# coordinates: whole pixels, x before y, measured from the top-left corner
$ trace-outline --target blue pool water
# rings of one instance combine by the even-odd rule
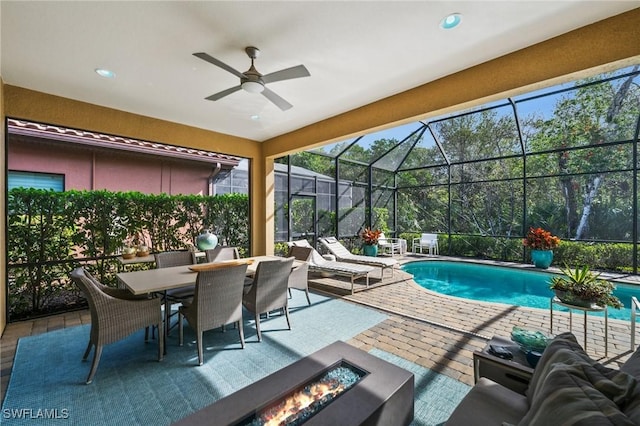
[[[549,310],[549,302],[553,292],[549,288],[550,280],[554,275],[550,273],[471,263],[444,261],[424,261],[409,263],[403,266],[403,270],[413,275],[416,283],[425,288],[439,293],[462,298],[520,306],[545,309]],[[609,318],[629,320],[631,313],[630,307],[631,295],[640,298],[640,287],[630,285],[616,284],[616,289],[614,293],[623,303],[625,307],[621,309],[609,309]]]

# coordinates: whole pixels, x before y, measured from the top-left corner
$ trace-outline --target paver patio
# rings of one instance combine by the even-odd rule
[[[473,384],[472,351],[482,349],[493,335],[509,336],[513,325],[548,331],[550,311],[467,300],[442,295],[423,289],[414,282],[411,275],[402,271],[396,271],[393,278],[387,273],[382,281],[374,272],[370,288],[365,290],[364,285],[356,286],[356,294],[350,295],[350,283],[349,279],[314,276],[310,277],[310,286],[313,291],[328,292],[347,301],[364,305],[383,311],[389,315],[388,319],[351,339],[348,343],[366,350],[376,348],[392,353],[422,366],[469,384]],[[18,339],[24,336],[34,335],[67,327],[90,323],[90,315],[87,309],[28,321],[9,323],[0,341],[1,379],[1,393],[4,398],[10,375]],[[588,353],[603,363],[616,367],[627,359],[632,352],[630,346],[630,321],[609,320],[609,346],[608,357],[604,359],[604,318],[588,316]],[[554,318],[554,334],[570,329],[568,313],[555,313]],[[581,315],[575,315],[573,329],[579,341],[583,340]],[[430,259],[426,256],[409,255],[401,258],[401,263],[414,260]]]

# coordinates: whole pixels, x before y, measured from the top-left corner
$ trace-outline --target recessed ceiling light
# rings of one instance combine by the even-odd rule
[[[98,68],[94,71],[99,75],[106,78],[115,78],[116,74],[112,71],[105,69]]]
[[[260,116],[256,114],[253,115],[252,114],[250,118],[253,120],[259,120],[260,118]]]
[[[462,15],[458,13],[453,13],[443,18],[440,23],[440,27],[444,29],[450,29],[454,28],[460,24],[462,17]]]

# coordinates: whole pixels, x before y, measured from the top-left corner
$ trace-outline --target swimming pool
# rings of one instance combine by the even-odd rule
[[[549,281],[555,275],[550,273],[472,263],[447,261],[422,261],[408,263],[401,268],[414,276],[414,281],[424,288],[443,294],[467,299],[543,309],[549,309],[549,302],[553,292],[549,288]],[[624,303],[624,309],[609,309],[609,318],[629,320],[631,313],[630,307],[631,295],[640,298],[640,287],[621,284],[616,284],[617,290],[613,293]]]

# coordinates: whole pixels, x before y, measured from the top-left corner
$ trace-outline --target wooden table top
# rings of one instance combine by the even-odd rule
[[[209,269],[241,264],[248,264],[247,275],[254,274],[260,261],[282,259],[284,257],[276,256],[257,256],[247,258],[193,265],[187,265],[174,267],[127,272],[121,272],[116,275],[119,282],[136,295],[154,292],[163,292],[167,290],[191,285],[195,285],[197,276],[197,269]],[[305,262],[294,260],[294,267]]]

